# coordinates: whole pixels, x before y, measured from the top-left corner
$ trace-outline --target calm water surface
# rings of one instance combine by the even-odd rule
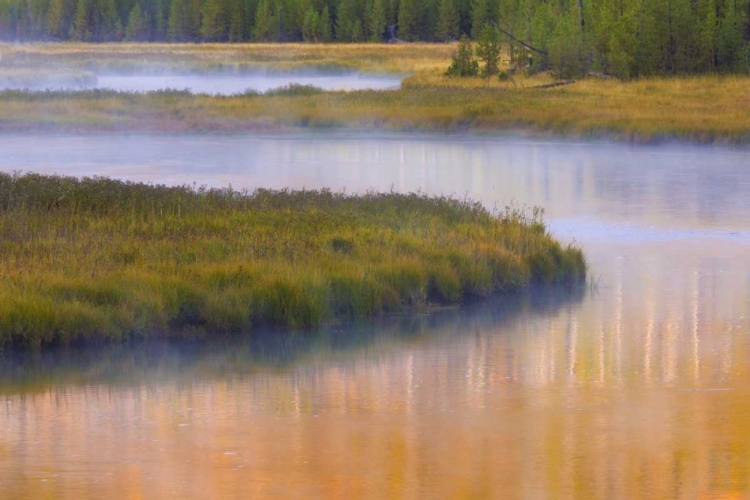
[[[544,206],[550,229],[566,242],[574,241],[586,250],[597,286],[582,292],[548,291],[430,315],[386,318],[374,325],[358,325],[297,335],[265,335],[209,346],[150,345],[109,350],[0,357],[0,498],[532,498],[750,498],[750,151],[686,146],[643,147],[507,139],[413,136],[302,135],[293,137],[0,137],[0,169],[81,175],[105,175],[140,181],[204,184],[240,188],[279,187],[414,191],[471,197],[501,211],[507,204]]]
[[[187,90],[193,93],[216,95],[227,95],[240,94],[249,90],[261,92],[293,84],[314,86],[326,90],[359,90],[368,89],[379,90],[398,89],[401,84],[401,77],[397,75],[372,75],[353,73],[331,75],[319,73],[280,73],[282,74],[205,75],[98,75],[95,81],[76,84],[67,84],[40,82],[33,85],[33,90],[54,90],[61,87],[76,90],[87,88],[109,89],[124,92],[150,92],[169,89],[176,90]],[[24,88],[29,84],[0,83],[0,90],[10,88]]]

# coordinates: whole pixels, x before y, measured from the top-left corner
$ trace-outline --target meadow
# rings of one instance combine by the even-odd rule
[[[637,142],[680,140],[699,142],[746,143],[750,141],[750,77],[713,75],[640,79],[631,81],[594,77],[557,86],[549,73],[526,76],[518,71],[510,80],[445,77],[454,44],[394,44],[174,45],[41,44],[0,47],[0,71],[29,71],[30,67],[71,72],[111,73],[136,71],[146,74],[174,71],[198,74],[202,73],[315,70],[329,72],[354,70],[369,73],[397,73],[405,76],[401,90],[386,91],[325,92],[295,87],[266,94],[251,92],[234,96],[206,96],[177,91],[136,94],[101,90],[33,92],[0,91],[0,131],[107,132],[241,132],[299,127],[530,133],[589,138],[606,138]]]
[[[585,280],[586,264],[580,249],[562,246],[548,235],[538,210],[526,213],[510,208],[495,214],[468,200],[391,193],[352,195],[322,191],[273,191],[237,192],[232,190],[138,184],[114,180],[0,173],[0,345],[36,348],[49,345],[163,336],[204,337],[271,327],[303,328],[434,306],[446,306],[519,289],[533,283],[573,284]]]

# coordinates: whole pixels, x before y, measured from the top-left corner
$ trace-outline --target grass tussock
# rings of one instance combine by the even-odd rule
[[[520,288],[530,283],[571,283],[585,279],[586,265],[580,249],[562,247],[548,235],[537,213],[531,216],[509,209],[498,217],[475,203],[453,199],[390,193],[353,196],[323,191],[256,191],[248,194],[226,189],[153,186],[100,178],[80,180],[68,177],[0,174],[0,344],[32,347],[95,340],[168,335],[211,335],[271,326],[308,327],[330,322],[360,318],[431,304],[458,304],[468,299]]]

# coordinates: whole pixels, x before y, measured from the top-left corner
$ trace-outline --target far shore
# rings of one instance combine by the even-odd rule
[[[259,45],[217,46],[35,44],[16,47],[1,46],[4,65],[29,72],[49,66],[73,75],[78,71],[153,71],[171,67],[207,74],[229,68],[270,68],[289,70],[304,68],[340,68],[353,71],[408,75],[399,90],[324,91],[310,87],[292,86],[261,94],[252,92],[233,96],[194,95],[183,91],[165,91],[140,94],[98,90],[33,92],[0,90],[0,133],[234,133],[303,130],[418,131],[448,133],[464,132],[481,134],[510,133],[580,139],[600,139],[651,144],[675,141],[705,144],[750,144],[750,76],[711,75],[663,77],[624,81],[596,76],[558,86],[550,72],[529,76],[518,73],[508,80],[444,77],[454,46],[450,44],[362,45]]]

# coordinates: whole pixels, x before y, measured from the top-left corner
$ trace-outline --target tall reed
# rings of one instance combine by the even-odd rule
[[[458,304],[469,299],[520,288],[530,283],[575,283],[584,279],[587,268],[580,249],[564,247],[550,237],[538,215],[512,211],[496,216],[475,202],[415,194],[375,193],[348,195],[326,191],[270,191],[238,192],[233,190],[139,184],[103,178],[84,178],[0,173],[0,345],[14,344],[31,347],[81,341],[165,335],[199,336],[251,330],[260,326],[305,327],[437,304]]]

